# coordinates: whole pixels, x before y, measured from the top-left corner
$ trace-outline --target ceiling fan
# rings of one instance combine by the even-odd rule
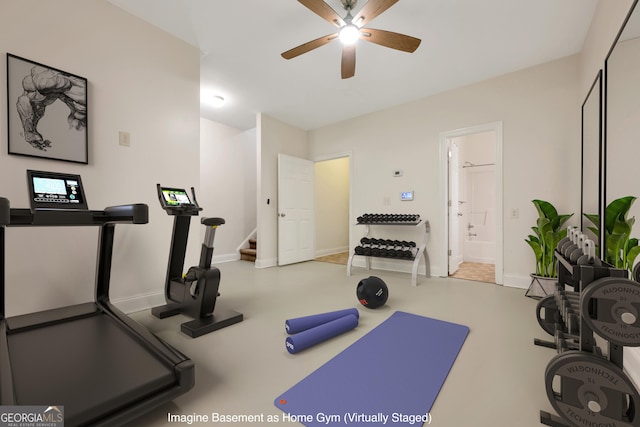
[[[305,43],[281,54],[284,59],[291,59],[324,45],[338,38],[343,42],[341,65],[341,71],[342,79],[353,77],[355,73],[355,42],[360,39],[394,49],[411,53],[415,51],[420,44],[421,40],[410,36],[384,30],[364,28],[366,24],[398,2],[400,0],[369,0],[354,17],[350,14],[358,0],[341,0],[343,6],[348,13],[343,19],[323,0],[298,0],[303,5],[339,29],[337,32]]]

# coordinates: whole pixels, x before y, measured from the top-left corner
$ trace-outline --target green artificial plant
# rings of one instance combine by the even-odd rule
[[[556,262],[554,256],[554,251],[559,242],[567,235],[567,229],[563,227],[566,222],[573,214],[558,214],[557,210],[551,203],[541,200],[536,199],[532,201],[538,212],[538,218],[536,222],[536,226],[531,227],[536,235],[530,235],[525,240],[533,250],[536,260],[536,275],[544,277],[556,277],[557,273]]]
[[[631,271],[633,267],[635,259],[640,253],[640,247],[638,239],[631,237],[632,228],[635,222],[635,217],[627,218],[629,212],[633,204],[637,198],[632,196],[627,196],[612,201],[605,209],[605,227],[603,239],[606,243],[606,252],[605,261],[617,268],[625,269]],[[589,228],[596,236],[600,236],[599,229],[600,219],[597,214],[583,214],[587,219],[595,225]]]

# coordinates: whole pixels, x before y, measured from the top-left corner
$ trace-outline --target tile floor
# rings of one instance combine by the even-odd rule
[[[467,262],[463,262],[459,267],[459,268],[451,277],[455,278],[471,280],[491,283],[495,283],[495,264],[490,264]]]

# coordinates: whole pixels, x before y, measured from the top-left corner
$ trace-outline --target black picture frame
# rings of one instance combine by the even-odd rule
[[[84,164],[88,164],[87,90],[88,86],[86,78],[21,57],[7,53],[8,154],[43,158]]]

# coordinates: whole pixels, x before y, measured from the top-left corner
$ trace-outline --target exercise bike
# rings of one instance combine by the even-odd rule
[[[163,187],[157,183],[157,191],[160,204],[167,214],[174,217],[173,231],[165,287],[166,305],[152,308],[152,314],[156,317],[162,319],[179,314],[190,316],[193,320],[181,324],[181,331],[190,337],[194,338],[243,321],[243,314],[216,306],[216,300],[219,295],[220,273],[219,269],[210,265],[214,249],[213,244],[217,228],[225,223],[224,218],[210,217],[201,217],[201,224],[205,225],[206,232],[202,247],[198,266],[191,266],[183,276],[184,264],[191,218],[198,215],[203,210],[198,204],[193,186],[191,190],[192,200],[184,189]]]

